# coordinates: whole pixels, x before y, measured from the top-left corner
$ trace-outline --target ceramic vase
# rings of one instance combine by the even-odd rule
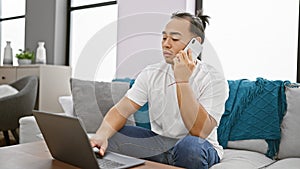
[[[36,52],[36,63],[39,64],[46,64],[46,50],[44,46],[45,44],[45,42],[38,42],[38,46]]]
[[[7,40],[6,45],[4,49],[3,61],[3,65],[4,64],[12,65],[13,61],[13,54],[11,46],[11,42],[9,40],[8,42]]]

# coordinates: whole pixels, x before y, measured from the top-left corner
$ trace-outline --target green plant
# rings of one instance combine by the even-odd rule
[[[34,58],[34,52],[28,50],[24,50],[20,49],[18,50],[22,53],[16,54],[16,58],[21,59],[28,59],[33,60]]]

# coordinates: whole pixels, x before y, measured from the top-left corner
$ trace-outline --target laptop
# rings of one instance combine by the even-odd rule
[[[81,122],[78,118],[62,115],[58,113],[54,113],[38,111],[33,111],[33,114],[36,120],[44,138],[48,148],[53,158],[78,167],[86,169],[100,169],[104,168],[111,169],[117,168],[115,169],[127,168],[143,164],[145,161],[141,159],[136,158],[123,155],[112,152],[106,151],[104,157],[101,157],[98,152],[94,151],[90,144],[87,134],[85,130],[81,124]]]

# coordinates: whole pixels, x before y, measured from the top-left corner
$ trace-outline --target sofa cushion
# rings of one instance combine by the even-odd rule
[[[268,169],[299,169],[300,163],[300,158],[287,158],[289,159],[285,159],[277,161],[271,165],[266,168]]]
[[[273,162],[274,161],[267,157],[265,155],[260,153],[243,150],[237,150],[229,149],[225,149],[223,158],[220,163],[216,164],[209,169],[250,169],[259,168],[263,166],[265,166]]]
[[[71,88],[73,100],[74,110],[74,115],[79,117],[82,120],[87,132],[92,133],[96,131],[99,127],[105,115],[111,107],[121,99],[129,88],[129,84],[124,82],[102,82],[83,80],[71,78]],[[134,122],[129,123],[133,124]]]
[[[291,157],[300,157],[300,141],[299,143],[300,137],[299,133],[300,125],[300,103],[299,105],[300,97],[300,84],[296,85],[297,84],[295,84],[286,85],[286,87],[287,110],[282,122],[281,127],[281,140],[279,148],[278,158],[281,159]]]
[[[246,150],[258,152],[264,154],[266,154],[268,149],[268,145],[266,141],[263,139],[248,139],[250,140],[246,140],[228,141],[227,149],[228,148],[235,149]]]

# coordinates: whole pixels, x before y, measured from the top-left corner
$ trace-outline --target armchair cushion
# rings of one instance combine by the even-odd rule
[[[18,93],[18,90],[11,86],[6,84],[2,84],[4,85],[0,85],[0,98],[2,98],[8,96],[13,95]]]

